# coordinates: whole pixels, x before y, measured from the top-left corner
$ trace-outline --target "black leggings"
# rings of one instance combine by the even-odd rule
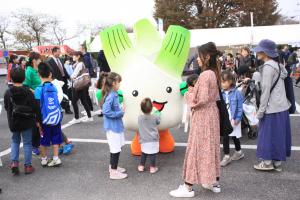
[[[91,115],[91,111],[90,107],[88,103],[88,91],[87,93],[88,88],[76,91],[73,87],[72,94],[72,103],[75,115],[75,119],[79,119],[79,110],[78,105],[77,103],[79,98],[87,113],[87,115],[90,119]]]
[[[225,155],[229,155],[230,151],[230,146],[229,141],[230,137],[228,136],[223,136],[223,151]],[[240,151],[241,150],[241,146],[240,141],[239,139],[235,137],[231,137],[233,141],[235,146],[235,150],[238,151]]]
[[[115,169],[117,169],[119,160],[120,152],[118,153],[111,153],[110,156],[110,161],[111,169],[117,170]]]
[[[37,148],[39,148],[40,144],[40,134],[39,129],[35,124],[32,129],[32,147]]]
[[[93,104],[91,98],[89,94],[89,92],[90,91],[86,90],[87,102],[91,111],[93,111]]]
[[[156,165],[156,155],[158,154],[150,154],[142,153],[141,158],[141,160],[140,165],[145,166],[146,161],[148,154],[150,158],[150,165],[151,167],[155,167]]]

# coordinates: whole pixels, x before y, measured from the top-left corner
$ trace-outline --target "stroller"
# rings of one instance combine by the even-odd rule
[[[242,90],[243,95],[244,94],[243,110],[242,127],[242,131],[243,133],[247,133],[249,139],[256,139],[258,135],[258,131],[257,126],[259,121],[256,117],[257,109],[259,106],[260,94],[259,85],[260,84],[256,85],[254,80],[249,80],[241,83],[238,87],[239,89],[242,85],[246,86]]]

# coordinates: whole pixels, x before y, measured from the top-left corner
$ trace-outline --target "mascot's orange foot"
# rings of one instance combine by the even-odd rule
[[[159,140],[160,146],[159,151],[162,153],[169,153],[174,151],[175,142],[174,141],[173,137],[170,132],[169,130],[164,130],[166,131],[161,131],[159,132],[160,136],[160,142]],[[139,137],[137,133],[132,141],[131,146],[131,150],[132,154],[136,156],[140,156],[141,154],[141,146],[139,143]]]

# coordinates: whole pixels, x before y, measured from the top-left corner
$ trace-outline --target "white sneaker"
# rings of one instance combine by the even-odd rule
[[[121,173],[125,173],[126,171],[126,169],[121,167],[117,167],[117,171],[119,171]],[[112,171],[111,166],[110,164],[109,166],[109,172],[111,172]]]
[[[85,117],[85,119],[84,117],[81,121],[85,123],[89,122],[93,122],[94,121],[92,117],[90,118]]]
[[[169,193],[170,195],[170,196],[178,198],[191,198],[195,196],[195,194],[193,190],[191,191],[189,191],[187,186],[185,185],[180,185],[178,189],[174,190]]]
[[[73,118],[70,122],[69,120],[69,124],[77,124],[82,122],[80,121],[82,120],[78,119]]]
[[[263,161],[259,162],[260,163],[254,165],[254,167],[256,170],[265,171],[270,171],[274,170],[274,168],[273,163],[270,163],[270,164],[264,161]]]
[[[244,155],[243,151],[238,151],[240,152],[236,151],[235,152],[231,158],[233,161],[237,161],[243,158],[244,158],[245,155]]]
[[[86,111],[82,111],[81,114],[85,116],[87,116],[87,112]]]
[[[42,167],[46,167],[48,164],[49,160],[47,159],[41,159],[41,163]]]
[[[55,159],[51,160],[52,161],[48,163],[48,167],[57,167],[61,165],[62,163],[60,159],[58,158],[57,160],[53,160]]]
[[[232,159],[231,160],[230,156],[227,156],[225,155],[222,160],[220,164],[223,168],[224,167],[231,163]]]
[[[211,191],[215,193],[220,193],[221,192],[221,188],[219,184],[215,185],[211,185],[203,184],[202,185],[203,188]]]
[[[115,180],[119,180],[127,178],[129,176],[127,174],[119,172],[118,170],[111,170],[110,173],[110,179]]]

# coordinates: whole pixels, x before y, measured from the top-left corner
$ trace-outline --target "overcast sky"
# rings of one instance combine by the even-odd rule
[[[30,8],[37,12],[43,12],[60,17],[63,21],[66,28],[68,28],[69,32],[73,32],[78,23],[85,24],[98,24],[123,23],[130,25],[134,24],[138,19],[145,18],[151,18],[153,14],[154,0],[85,0],[81,1],[59,0],[42,1],[40,0],[10,0],[0,4],[0,13],[8,14],[15,10],[25,8]],[[300,6],[296,6],[298,2],[300,4],[300,0],[278,0],[281,13],[285,15],[292,16],[300,15]],[[300,20],[300,16],[298,16],[297,20]],[[72,41],[72,46],[74,45],[74,41]]]

